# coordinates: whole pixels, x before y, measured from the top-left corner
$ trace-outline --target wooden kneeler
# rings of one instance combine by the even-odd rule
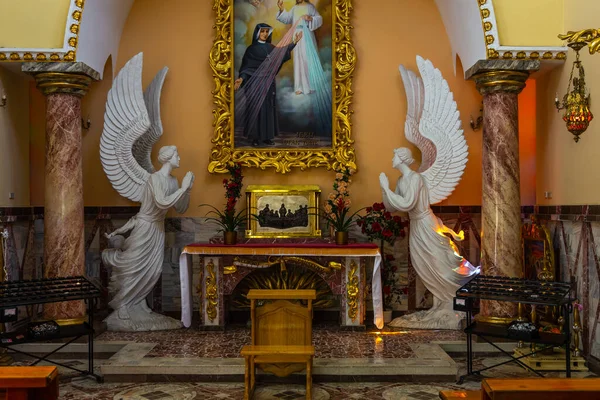
[[[55,366],[12,366],[10,367],[0,367],[0,398],[4,398],[7,400],[57,400],[59,395],[58,370]],[[5,397],[1,397],[2,391],[5,391]]]
[[[315,351],[312,342],[312,302],[316,297],[316,290],[250,290],[247,296],[251,301],[251,345],[244,346],[241,351],[241,355],[245,358],[245,387],[244,400],[250,400],[254,392],[256,381],[256,367],[260,366],[262,370],[273,373],[278,376],[283,377],[306,369],[306,399],[312,399],[312,363]],[[302,306],[301,301],[306,301],[308,305]]]

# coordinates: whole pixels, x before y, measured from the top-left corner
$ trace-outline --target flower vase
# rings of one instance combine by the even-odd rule
[[[336,231],[335,233],[335,237],[336,245],[347,245],[348,243],[348,232],[346,231]]]
[[[237,232],[235,231],[225,231],[224,234],[224,244],[229,245],[235,245],[237,241]]]

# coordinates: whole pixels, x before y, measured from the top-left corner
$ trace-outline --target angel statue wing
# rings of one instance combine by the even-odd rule
[[[118,191],[124,197],[137,202],[141,200],[144,186],[150,175],[154,170],[150,157],[152,146],[160,137],[163,131],[160,115],[160,96],[165,77],[168,69],[164,67],[157,75],[144,93],[142,89],[142,75],[143,53],[139,53],[127,62],[115,79],[111,89],[108,94],[104,119],[104,127],[100,142],[100,157],[103,168],[114,189]]]
[[[446,199],[454,190],[461,178],[467,162],[468,148],[464,137],[458,110],[446,80],[442,76],[440,71],[434,67],[430,61],[417,56],[417,65],[422,78],[417,77],[414,73],[400,66],[400,71],[405,87],[408,105],[407,117],[405,124],[405,135],[407,139],[418,147],[422,154],[422,161],[419,170],[425,181],[429,190],[429,203],[434,204]]]

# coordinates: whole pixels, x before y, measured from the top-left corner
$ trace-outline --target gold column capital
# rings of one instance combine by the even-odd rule
[[[70,94],[79,97],[83,97],[88,91],[93,80],[100,80],[100,74],[96,71],[85,64],[80,62],[64,63],[45,63],[33,62],[23,64],[22,71],[34,76],[36,80],[38,89],[40,89],[44,95],[59,94]]]
[[[506,93],[513,93],[517,94],[521,92],[525,85],[530,73],[540,69],[540,60],[480,60],[465,72],[465,78],[474,80],[478,90],[482,95],[499,92]]]

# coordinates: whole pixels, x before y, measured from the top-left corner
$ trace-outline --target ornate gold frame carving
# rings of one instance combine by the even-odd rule
[[[307,237],[320,237],[322,233],[320,226],[320,220],[316,211],[319,207],[321,189],[316,185],[248,185],[246,192],[246,205],[248,217],[247,222],[247,229],[245,235],[248,238],[284,238]],[[304,231],[291,232],[285,229],[280,229],[269,232],[259,232],[259,221],[251,215],[258,214],[257,206],[259,198],[265,196],[301,196],[307,198],[308,206],[308,225]]]
[[[78,44],[78,38],[81,20],[83,13],[85,4],[85,0],[71,0],[71,5],[69,9],[66,24],[63,48],[45,49],[41,52],[37,49],[10,49],[10,51],[0,51],[0,62],[59,62],[72,62],[76,61],[76,55]]]
[[[352,101],[352,79],[356,61],[356,55],[351,36],[350,16],[352,9],[352,0],[332,0],[333,16],[332,46],[333,50],[332,89],[333,122],[332,127],[332,148],[288,149],[235,149],[233,138],[233,81],[234,77],[233,48],[233,0],[214,0],[213,6],[216,16],[215,26],[216,34],[209,58],[214,80],[213,101],[216,107],[213,111],[214,123],[214,133],[208,170],[212,173],[226,173],[228,163],[237,162],[247,167],[268,168],[275,168],[276,172],[283,173],[290,172],[293,167],[303,170],[313,167],[324,167],[331,169],[346,166],[356,170],[356,157],[354,147],[354,141],[351,137],[350,108]]]
[[[355,260],[351,260],[350,269],[348,273],[347,290],[347,297],[346,299],[348,316],[352,321],[356,320],[358,314],[359,298],[358,299],[359,291],[359,278],[356,274],[358,269],[358,265]]]
[[[206,293],[206,313],[210,321],[214,321],[217,316],[218,297],[217,280],[215,266],[212,259],[206,264],[207,271],[205,287]]]

